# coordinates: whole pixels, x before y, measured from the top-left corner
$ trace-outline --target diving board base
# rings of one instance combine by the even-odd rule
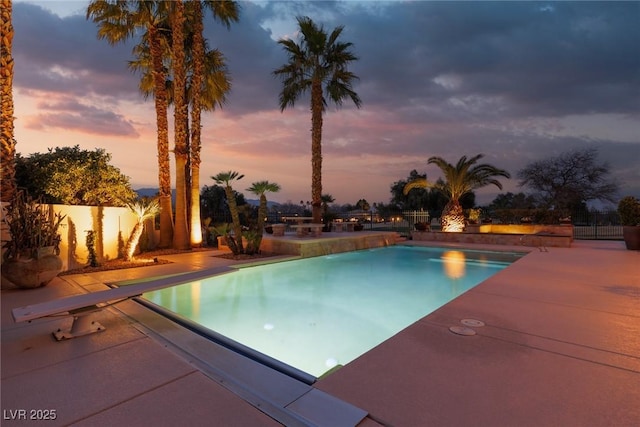
[[[73,322],[69,330],[65,330],[59,329],[53,333],[53,335],[57,341],[66,340],[87,335],[98,332],[104,331],[106,328],[99,323],[91,318],[94,313],[101,310],[103,308],[93,305],[95,306],[85,307],[68,313],[73,316]]]

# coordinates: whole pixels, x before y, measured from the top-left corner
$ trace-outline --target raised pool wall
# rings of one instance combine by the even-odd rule
[[[343,233],[338,237],[328,237],[326,232],[321,238],[285,238],[269,235],[264,235],[260,248],[262,252],[283,255],[292,255],[299,256],[304,258],[358,250],[376,248],[395,245],[397,237],[397,233],[389,232],[350,232],[348,233]]]
[[[521,224],[516,225],[506,224],[484,224],[482,225],[468,225],[463,233],[457,232],[411,231],[411,239],[418,241],[431,241],[453,243],[470,243],[538,247],[570,247],[573,240],[573,225],[555,225]]]

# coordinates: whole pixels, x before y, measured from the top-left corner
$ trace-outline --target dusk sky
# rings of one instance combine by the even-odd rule
[[[281,184],[281,192],[269,195],[269,200],[297,203],[311,199],[311,120],[308,97],[300,99],[295,108],[280,112],[277,99],[282,85],[271,73],[288,60],[277,40],[284,37],[296,38],[296,16],[309,16],[329,32],[341,24],[345,27],[340,40],[354,43],[352,50],[360,59],[349,68],[360,77],[354,88],[363,102],[359,110],[348,100],[340,110],[331,105],[323,120],[323,193],[332,194],[339,204],[367,201],[389,203],[391,183],[406,178],[413,168],[434,180],[441,176],[439,169],[426,163],[429,156],[441,156],[453,164],[463,155],[486,154],[485,161],[512,173],[512,180],[502,179],[506,191],[518,192],[516,173],[530,162],[577,148],[596,147],[601,161],[607,161],[621,189],[619,196],[640,194],[640,2],[479,2],[275,1],[271,2],[241,2],[240,20],[228,31],[208,14],[204,32],[210,47],[218,47],[227,58],[233,88],[223,109],[204,114],[201,185],[213,185],[212,175],[232,169],[246,175],[234,188],[249,198],[256,198],[244,190],[256,181],[267,180]],[[138,90],[139,77],[127,68],[134,42],[114,47],[97,38],[97,25],[85,18],[88,1],[13,1],[15,78],[14,85],[16,151],[24,155],[54,147],[79,145],[84,149],[104,148],[135,188],[157,187],[156,122],[152,98],[145,100]],[[476,192],[479,205],[490,202],[500,190],[494,187]]]

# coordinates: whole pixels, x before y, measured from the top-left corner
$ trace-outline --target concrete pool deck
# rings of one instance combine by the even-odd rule
[[[392,425],[397,426],[528,426],[554,425],[571,426],[637,425],[640,421],[640,252],[626,251],[623,242],[576,241],[571,248],[549,248],[548,253],[534,249],[525,257],[316,384],[315,388],[369,413],[360,426]],[[40,422],[47,425],[176,425],[267,426],[280,424],[239,393],[235,393],[202,371],[197,360],[176,351],[115,306],[99,313],[107,331],[64,342],[54,342],[50,331],[70,322],[69,318],[47,319],[16,325],[11,318],[11,308],[104,288],[103,284],[236,263],[212,256],[211,252],[196,252],[165,257],[174,263],[150,267],[56,278],[49,286],[35,290],[1,290],[1,386],[2,425],[38,425],[27,418],[55,410],[56,420]],[[449,331],[464,318],[484,321],[473,336],[460,336]],[[507,251],[522,248],[465,246]],[[305,425],[295,418],[288,425]],[[428,245],[425,241],[404,243]]]

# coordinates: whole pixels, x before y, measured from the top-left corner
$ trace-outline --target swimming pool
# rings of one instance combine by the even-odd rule
[[[337,366],[346,364],[507,266],[524,254],[518,253],[472,251],[403,246],[393,246],[382,248],[337,254],[242,268],[235,272],[143,294],[143,298],[197,324],[303,372],[318,377]]]

